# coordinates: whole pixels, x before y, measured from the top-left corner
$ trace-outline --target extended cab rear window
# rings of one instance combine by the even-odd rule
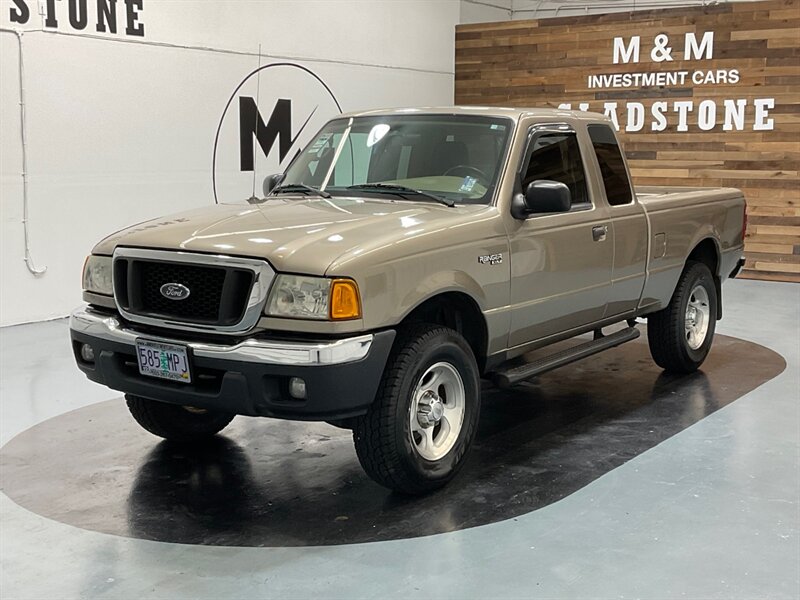
[[[599,165],[605,189],[607,199],[610,205],[615,206],[629,204],[633,201],[632,190],[621,151],[613,132],[609,126],[603,125],[589,125],[588,130]]]

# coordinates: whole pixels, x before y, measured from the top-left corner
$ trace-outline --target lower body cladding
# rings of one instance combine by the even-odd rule
[[[73,350],[78,366],[90,380],[127,394],[167,403],[235,414],[307,420],[335,420],[364,414],[375,397],[395,335],[395,331],[389,330],[344,339],[315,342],[282,341],[254,338],[230,346],[192,342],[141,333],[125,327],[117,317],[88,308],[75,310],[70,321]],[[191,383],[154,378],[140,373],[137,358],[136,338],[186,347]]]

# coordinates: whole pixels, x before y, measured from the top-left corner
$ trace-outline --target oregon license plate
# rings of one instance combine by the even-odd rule
[[[141,339],[136,339],[136,346],[137,357],[140,374],[186,383],[190,383],[191,379],[187,349],[185,346],[169,344]]]

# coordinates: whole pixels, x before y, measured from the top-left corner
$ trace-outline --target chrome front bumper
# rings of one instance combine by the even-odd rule
[[[367,357],[373,342],[373,334],[368,334],[326,342],[285,342],[252,338],[233,345],[228,345],[193,342],[140,333],[124,327],[116,317],[101,313],[88,307],[81,307],[72,312],[70,319],[70,329],[76,332],[109,341],[129,345],[133,348],[137,337],[144,337],[149,340],[183,345],[191,348],[193,355],[197,357],[243,362],[280,365],[321,366],[344,364],[357,361]]]

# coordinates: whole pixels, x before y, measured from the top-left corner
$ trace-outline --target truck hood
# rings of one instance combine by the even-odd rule
[[[117,246],[137,247],[265,258],[278,271],[322,275],[337,258],[345,254],[358,254],[360,248],[364,249],[423,234],[442,227],[449,220],[466,220],[488,207],[481,205],[462,205],[452,208],[425,201],[413,201],[355,198],[336,198],[332,200],[289,195],[271,199],[259,205],[218,205],[197,209],[142,223],[119,231],[101,241],[93,250],[94,254],[111,255]]]

